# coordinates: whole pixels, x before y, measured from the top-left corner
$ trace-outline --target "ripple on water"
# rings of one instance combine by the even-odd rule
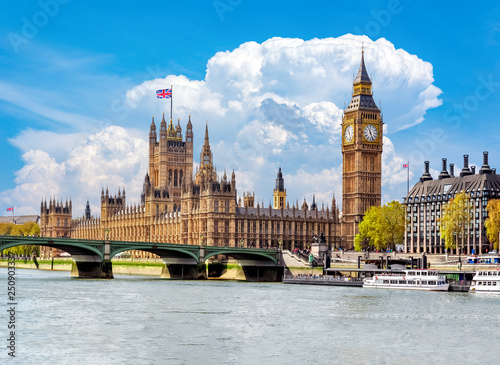
[[[500,340],[499,297],[473,295],[466,293],[441,293],[353,288],[211,281],[172,281],[118,275],[115,280],[74,280],[65,272],[46,272],[31,270],[18,270],[19,361],[27,363],[36,358],[38,364],[91,363],[120,364],[125,363],[208,364],[298,364],[307,363],[330,364],[373,364],[474,363],[476,359],[472,354],[481,353],[481,364],[497,364],[497,357],[491,346]],[[0,271],[0,276],[6,278],[6,270]]]

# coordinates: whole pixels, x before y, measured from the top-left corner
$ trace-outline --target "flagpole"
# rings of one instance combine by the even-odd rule
[[[409,193],[409,176],[410,166],[409,161],[408,161],[407,178],[407,196]]]
[[[173,96],[173,87],[171,84],[171,107],[170,119],[172,122],[172,112]]]

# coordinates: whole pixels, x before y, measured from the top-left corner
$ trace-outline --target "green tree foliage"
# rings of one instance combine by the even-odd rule
[[[359,225],[359,234],[356,235],[354,242],[356,251],[360,251],[369,247],[378,250],[385,250],[390,248],[394,249],[396,245],[402,243],[404,239],[405,221],[405,214],[404,207],[398,201],[393,201],[385,205],[377,207],[373,206],[368,209],[362,221]]]
[[[493,245],[495,250],[499,248],[500,219],[500,199],[493,199],[488,202],[486,209],[488,213],[488,217],[485,222],[485,225],[488,239]]]
[[[473,210],[469,195],[462,191],[449,201],[447,204],[443,205],[440,219],[439,219],[441,238],[445,240],[445,247],[448,249],[456,248],[458,250],[459,246],[463,249],[466,240],[468,235],[468,229],[470,226],[472,220]]]
[[[4,235],[31,236],[40,236],[40,228],[38,224],[34,222],[28,222],[21,225],[17,225],[13,223],[0,223],[0,235]],[[26,255],[28,256],[33,254],[39,255],[39,246],[31,245],[24,245],[13,247],[3,251],[4,254],[11,253],[17,255]]]

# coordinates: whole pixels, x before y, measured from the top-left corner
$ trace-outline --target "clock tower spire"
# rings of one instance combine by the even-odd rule
[[[342,122],[343,187],[342,208],[342,235],[345,248],[352,248],[354,244],[354,237],[358,232],[358,226],[368,208],[381,205],[381,184],[383,137],[383,124],[381,112],[373,100],[372,91],[372,83],[366,69],[364,58],[364,49],[362,49],[360,66],[356,77],[353,83],[353,92],[351,101],[345,110]]]

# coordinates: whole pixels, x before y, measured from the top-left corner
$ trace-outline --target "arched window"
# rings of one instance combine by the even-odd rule
[[[174,170],[174,186],[178,186],[178,174],[177,170]]]

